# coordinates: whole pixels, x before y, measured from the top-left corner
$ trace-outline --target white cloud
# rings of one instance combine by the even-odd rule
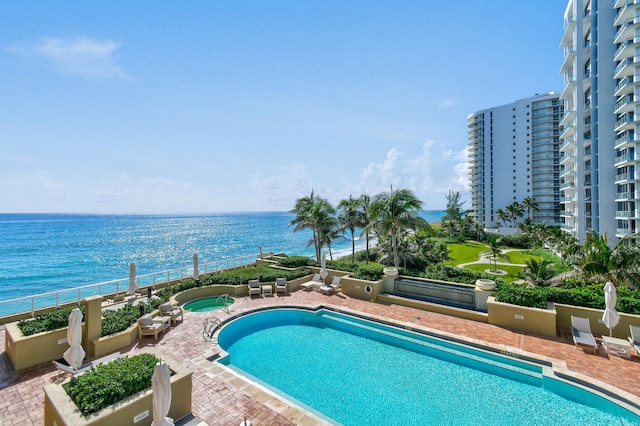
[[[442,99],[436,103],[439,108],[449,108],[454,106],[457,104],[457,100],[454,98],[448,98],[446,99]]]
[[[366,193],[373,195],[382,191],[388,191],[391,184],[396,188],[402,187],[412,190],[425,204],[425,209],[437,209],[443,207],[446,202],[445,194],[450,190],[459,191],[465,196],[469,186],[467,148],[460,151],[454,151],[435,141],[431,140],[424,143],[420,152],[416,154],[411,152],[403,153],[394,148],[388,151],[386,158],[378,163],[371,163],[364,168],[361,174],[360,181],[353,186],[357,190],[353,193]]]
[[[12,47],[9,52],[26,56],[42,57],[52,61],[56,70],[64,74],[75,75],[95,79],[117,79],[128,78],[126,74],[115,58],[115,54],[120,45],[113,40],[97,40],[85,37],[73,38],[75,39],[44,38],[32,45],[24,47]]]

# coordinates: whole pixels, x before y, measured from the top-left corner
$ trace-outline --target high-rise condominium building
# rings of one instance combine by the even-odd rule
[[[530,197],[537,203],[538,209],[531,212],[533,222],[551,225],[561,225],[560,184],[561,167],[559,163],[560,136],[561,132],[560,122],[564,113],[563,102],[559,100],[559,94],[553,92],[545,95],[537,95],[508,104],[476,112],[468,116],[470,161],[471,167],[471,201],[475,221],[486,227],[493,227],[503,223],[496,213],[500,209],[505,210],[508,205],[514,202],[522,203],[525,198]]]
[[[564,17],[565,27],[561,43],[565,55],[561,70],[566,84],[560,98],[565,104],[561,152],[564,169],[562,186],[564,209],[564,229],[582,240],[589,231],[606,234],[611,245],[625,235],[637,232],[639,217],[636,206],[640,196],[635,187],[637,181],[635,151],[638,139],[635,135],[640,119],[640,0],[616,0],[605,2],[593,0],[569,0]]]

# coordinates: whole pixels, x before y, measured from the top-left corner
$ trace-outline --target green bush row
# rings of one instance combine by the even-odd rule
[[[25,337],[27,336],[46,331],[50,331],[68,326],[69,315],[74,307],[67,307],[65,308],[60,308],[48,313],[38,314],[32,319],[26,320],[24,319],[19,321],[17,325]],[[84,306],[78,306],[84,317],[85,311]]]
[[[595,283],[575,282],[569,281],[566,287],[529,287],[525,285],[512,283],[508,284],[501,283],[498,287],[496,293],[496,301],[529,307],[546,308],[547,301],[551,302],[597,309],[605,309],[604,287],[603,283]],[[636,315],[640,314],[640,291],[630,289],[626,287],[619,287],[616,307],[617,311]]]
[[[154,355],[145,353],[129,357],[116,359],[108,363],[99,365],[84,374],[72,377],[69,382],[62,386],[84,416],[97,412],[126,398],[150,387],[153,374],[154,367],[158,360]]]

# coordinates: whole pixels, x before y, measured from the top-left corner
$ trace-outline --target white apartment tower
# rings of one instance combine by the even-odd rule
[[[563,130],[561,137],[561,163],[563,170],[561,181],[562,202],[564,206],[563,229],[583,241],[588,231],[594,230],[599,234],[606,233],[611,245],[620,237],[637,230],[635,207],[638,194],[635,189],[635,166],[634,158],[636,118],[640,110],[637,103],[640,87],[640,24],[639,0],[614,0],[605,2],[594,0],[569,0],[564,17],[564,32],[560,45],[564,50],[564,60],[560,70],[564,77],[564,87],[560,99],[564,102],[565,114],[562,120]]]
[[[560,122],[564,113],[563,104],[558,93],[552,92],[544,95],[537,95],[508,104],[476,112],[468,116],[469,138],[469,150],[471,170],[471,201],[475,221],[486,227],[496,227],[500,221],[496,214],[497,209],[504,209],[514,201],[521,202],[527,197],[532,197],[538,205],[538,210],[532,212],[532,222],[550,225],[560,225],[561,221],[559,148],[560,144],[559,137],[561,133]]]

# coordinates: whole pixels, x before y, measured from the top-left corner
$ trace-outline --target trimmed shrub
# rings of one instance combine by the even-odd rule
[[[507,284],[503,282],[496,287],[496,301],[527,307],[546,309],[546,298],[542,287],[529,287],[525,285],[515,284]]]
[[[33,319],[24,320],[20,320],[17,325],[22,332],[24,336],[27,336],[46,331],[50,331],[69,326],[68,325],[68,319],[70,314],[74,307],[68,307],[64,308],[59,308],[51,312],[36,315]],[[79,307],[84,317],[85,312],[84,305]]]
[[[158,360],[153,354],[140,354],[130,357],[116,359],[106,364],[102,364],[81,375],[72,377],[69,382],[62,386],[84,416],[97,412],[128,397],[151,387],[151,383],[154,367]]]
[[[364,264],[360,264],[356,270],[356,271],[350,274],[352,278],[370,281],[378,281],[383,278],[384,272],[384,266],[376,264],[370,264],[368,265]]]
[[[314,261],[311,258],[302,256],[292,256],[287,258],[282,259],[278,259],[278,265],[287,268],[295,268],[307,266],[312,265]]]

